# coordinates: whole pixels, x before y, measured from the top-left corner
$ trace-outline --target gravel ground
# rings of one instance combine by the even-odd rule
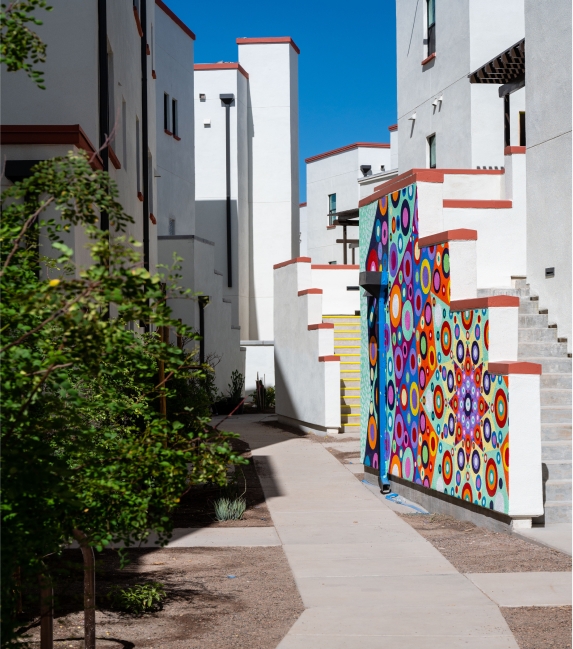
[[[304,609],[285,555],[281,547],[255,548],[183,548],[148,551],[130,551],[131,562],[126,569],[120,571],[117,554],[105,552],[98,556],[97,591],[97,647],[103,649],[220,649],[225,648],[274,649]],[[129,616],[106,610],[105,592],[114,584],[129,585],[160,580],[165,586],[169,597],[162,611],[139,617]],[[61,585],[57,597],[55,627],[56,646],[77,649],[83,648],[83,614],[81,610],[82,579],[79,568]],[[39,648],[39,628],[35,627],[29,631],[34,641],[32,647]]]
[[[211,484],[195,486],[186,494],[182,497],[179,506],[172,514],[173,525],[177,528],[204,527],[251,527],[272,526],[273,524],[264,496],[248,444],[241,440],[236,439],[232,442],[234,450],[239,452],[248,460],[248,464],[235,467],[232,476],[234,482],[231,487],[223,488]],[[246,499],[247,508],[242,520],[216,521],[214,511],[214,503],[218,498],[242,496]]]
[[[511,534],[490,531],[468,522],[458,520],[448,516],[439,514],[424,515],[420,514],[401,514],[400,516],[433,545],[462,573],[552,572],[572,570],[572,560],[570,556],[547,547],[539,546]]]
[[[562,607],[540,607],[500,608],[502,613],[518,644],[521,649],[568,649],[572,647],[572,607],[567,605]]]

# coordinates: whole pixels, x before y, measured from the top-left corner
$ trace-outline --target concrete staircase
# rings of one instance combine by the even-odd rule
[[[572,360],[567,351],[567,341],[558,337],[557,326],[549,324],[547,310],[540,310],[538,297],[531,295],[525,278],[513,278],[514,289],[479,289],[478,296],[485,296],[501,294],[520,296],[519,318],[518,359],[542,364],[542,371],[540,397],[541,409],[541,432],[545,511],[545,523],[563,523],[572,521]]]
[[[341,379],[340,383],[341,405],[341,432],[356,430],[360,425],[360,316],[340,315],[323,315],[323,323],[334,323],[334,354],[341,357],[340,368]]]

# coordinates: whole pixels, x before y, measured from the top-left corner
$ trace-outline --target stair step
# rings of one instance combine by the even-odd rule
[[[357,337],[358,331],[340,331],[335,328],[334,333],[335,333],[334,340],[338,340],[361,341],[360,336]]]
[[[521,342],[520,340],[518,348],[518,358],[551,357],[567,357],[567,344],[560,342]]]
[[[572,502],[545,502],[545,523],[572,523]]]
[[[525,300],[525,301],[521,300],[519,307],[519,315],[534,314],[539,314],[539,305],[538,301]]]
[[[571,480],[572,476],[572,462],[570,458],[566,460],[544,460],[543,464],[546,465],[548,473],[548,479],[553,480],[558,480],[567,479]]]
[[[548,314],[523,314],[522,315],[520,311],[518,316],[520,328],[544,328],[548,327]]]
[[[541,443],[542,459],[544,461],[560,460],[561,461],[571,460],[572,443],[571,440],[564,440],[560,441],[554,441],[548,442],[544,441]]]
[[[572,406],[572,389],[541,389],[540,391],[541,406],[551,406],[555,405],[560,406]]]
[[[572,427],[571,423],[567,424],[557,423],[545,423],[541,425],[541,441],[566,441],[572,439]]]
[[[543,374],[547,373],[552,374],[558,373],[569,374],[571,373],[572,365],[572,359],[567,357],[563,358],[559,358],[555,357],[551,358],[533,357],[520,357],[520,360],[534,362],[542,365]]]
[[[523,343],[552,342],[557,342],[557,328],[547,328],[549,327],[541,328],[534,327],[524,328],[518,328],[518,341],[520,345]]]
[[[563,501],[570,502],[572,499],[572,480],[562,479],[564,480],[548,480],[545,485],[546,493],[546,501]]]
[[[572,420],[572,410],[571,406],[559,406],[553,405],[551,406],[541,406],[541,423],[559,423],[570,424]]]
[[[550,373],[544,374],[541,377],[541,389],[543,390],[548,389],[571,390],[572,386],[572,375],[563,373],[550,374]]]

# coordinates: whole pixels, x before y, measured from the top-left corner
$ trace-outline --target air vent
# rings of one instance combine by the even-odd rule
[[[555,276],[555,268],[553,267],[548,267],[550,268],[545,268],[545,278],[554,278]]]

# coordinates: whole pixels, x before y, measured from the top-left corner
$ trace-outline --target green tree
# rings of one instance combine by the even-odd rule
[[[46,0],[16,0],[12,2],[0,4],[0,64],[5,64],[8,72],[24,70],[28,75],[40,88],[44,89],[43,72],[35,67],[39,63],[46,62],[46,46],[36,33],[29,28],[28,24],[43,25],[42,21],[34,16],[32,12],[39,8],[51,11],[52,7],[48,6]]]
[[[139,244],[124,234],[130,220],[117,200],[117,190],[107,174],[92,170],[86,155],[71,153],[66,157],[38,163],[31,177],[13,185],[2,194],[0,288],[2,292],[0,342],[2,402],[2,606],[3,642],[14,635],[17,585],[13,576],[42,572],[42,557],[57,551],[80,530],[89,544],[99,549],[112,542],[134,543],[155,530],[163,543],[171,532],[169,513],[189,484],[210,481],[225,484],[227,464],[242,461],[231,449],[228,434],[210,428],[204,407],[194,410],[194,399],[178,404],[178,414],[164,417],[158,405],[162,396],[176,404],[176,393],[169,384],[192,379],[199,373],[190,368],[191,358],[182,350],[162,341],[156,330],[168,326],[182,336],[193,337],[193,333],[170,316],[159,275],[152,276],[142,265]],[[82,228],[92,262],[87,268],[78,267],[63,237],[74,228]],[[111,233],[102,232],[97,225],[100,211],[108,212]],[[145,323],[150,332],[136,331],[128,323]],[[164,363],[166,381],[159,383],[158,364]],[[168,283],[170,294],[177,290],[173,275]],[[46,256],[47,248],[57,252],[54,257]]]

